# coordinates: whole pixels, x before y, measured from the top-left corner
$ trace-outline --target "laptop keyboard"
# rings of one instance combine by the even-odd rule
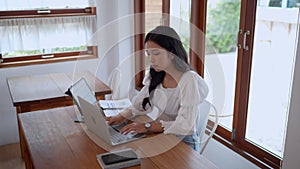
[[[113,143],[119,143],[127,140],[128,138],[127,136],[120,133],[111,127],[108,129],[110,130],[111,140]]]
[[[119,132],[123,127],[127,125],[126,121],[125,123],[124,121],[123,123],[111,126],[113,128]]]

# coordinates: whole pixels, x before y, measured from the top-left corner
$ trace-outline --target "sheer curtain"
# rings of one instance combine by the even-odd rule
[[[5,54],[17,50],[42,50],[54,48],[73,47],[81,46],[86,44],[92,36],[96,29],[96,16],[66,16],[64,17],[34,18],[3,19],[0,20],[0,53]],[[30,9],[46,7],[47,8],[69,8],[93,6],[93,1],[85,0],[54,0],[50,1],[34,0],[1,0],[0,5],[0,10],[13,10]]]
[[[37,50],[54,48],[59,47],[74,47],[78,46],[85,45],[92,35],[95,29],[96,17],[94,16],[79,16],[74,17],[36,18],[14,19],[0,20],[0,53],[7,53],[11,51],[18,50]]]

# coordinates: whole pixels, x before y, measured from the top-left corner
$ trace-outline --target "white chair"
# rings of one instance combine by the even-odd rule
[[[109,77],[108,84],[109,86],[112,90],[112,94],[107,95],[106,94],[105,99],[110,100],[115,99],[119,99],[120,91],[120,83],[121,73],[119,69],[118,68],[114,68],[116,69],[113,69]]]
[[[116,67],[118,68],[114,68],[109,76],[108,81],[108,85],[112,90],[112,94],[107,94],[105,97],[106,100],[114,100],[123,99],[127,98],[127,97],[121,96],[121,90],[120,86],[122,85],[121,83],[122,79],[121,76],[122,76],[120,68]],[[129,85],[130,85],[129,88],[128,93],[128,98],[131,99],[136,95],[137,95],[139,91],[135,89],[134,83],[134,79],[132,79],[132,80]],[[127,85],[127,81],[125,84],[123,81],[123,84]]]
[[[198,128],[199,131],[201,131],[200,134],[200,154],[202,154],[207,145],[209,141],[212,137],[213,136],[218,125],[219,119],[219,115],[217,110],[213,104],[206,100],[200,105],[200,120]],[[208,117],[214,117],[214,120],[210,122],[209,121],[210,118]]]

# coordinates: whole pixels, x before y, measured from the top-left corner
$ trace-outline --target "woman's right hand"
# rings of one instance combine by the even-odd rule
[[[106,121],[107,121],[109,125],[116,125],[121,123],[125,121],[126,119],[126,118],[119,114],[115,116],[106,117]]]

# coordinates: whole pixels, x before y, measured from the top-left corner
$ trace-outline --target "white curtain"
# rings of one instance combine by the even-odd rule
[[[11,51],[18,50],[37,50],[54,48],[59,47],[74,47],[84,45],[89,41],[93,34],[95,30],[96,24],[96,16],[76,16],[74,17],[64,17],[42,18],[36,18],[14,19],[0,20],[0,53],[7,53]]]
[[[3,54],[11,52],[15,50],[40,50],[61,47],[75,47],[85,45],[91,38],[96,29],[96,16],[66,16],[64,17],[33,18],[4,19],[0,19],[0,53]],[[93,0],[53,0],[49,1],[41,0],[0,0],[0,11],[11,10],[37,9],[46,8],[82,8],[96,5]]]

